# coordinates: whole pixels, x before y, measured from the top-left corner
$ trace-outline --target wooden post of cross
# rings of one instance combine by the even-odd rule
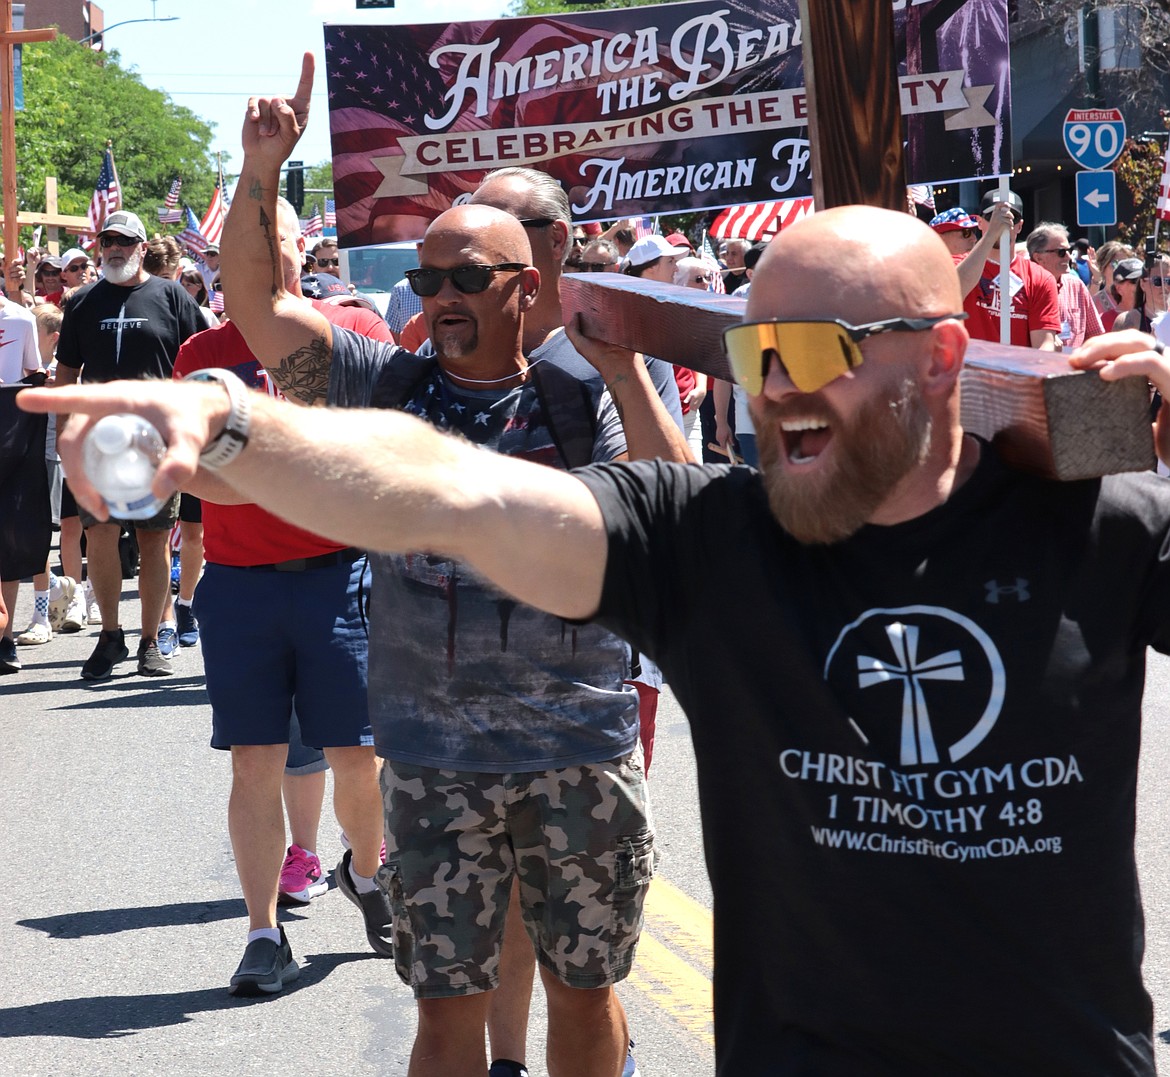
[[[8,211],[4,217],[3,237],[6,260],[13,257],[18,246],[18,239],[14,87],[14,46],[26,43],[55,40],[55,28],[14,31],[12,25],[12,0],[0,0],[0,97],[2,104],[0,111],[0,168],[3,174],[1,198],[3,205]]]
[[[900,97],[894,39],[892,3],[869,0],[800,0],[814,200],[817,210],[844,204],[867,204],[904,212],[907,207],[906,182],[902,145]]]

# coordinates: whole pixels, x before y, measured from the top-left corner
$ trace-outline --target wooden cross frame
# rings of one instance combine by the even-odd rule
[[[1152,467],[1154,459],[1146,387],[1136,378],[1106,384],[1093,373],[1072,371],[1062,355],[976,342],[969,350],[962,378],[962,422],[965,429],[995,441],[1003,458],[1016,466],[1056,478],[1075,479]],[[861,203],[902,212],[908,211],[899,88],[891,0],[800,0],[814,198],[817,209]],[[563,276],[560,291],[565,319],[580,312],[586,333],[725,379],[730,377],[722,351],[721,330],[742,320],[744,301],[608,274]]]
[[[3,173],[2,203],[9,211],[3,216],[3,232],[5,257],[10,258],[18,248],[18,226],[25,222],[17,213],[11,212],[17,205],[17,167],[16,163],[14,89],[14,46],[27,43],[56,40],[56,28],[14,31],[12,27],[12,0],[0,0],[0,96],[4,102],[0,121],[0,167]]]

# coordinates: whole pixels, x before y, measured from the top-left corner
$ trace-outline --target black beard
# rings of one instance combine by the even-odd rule
[[[843,540],[862,527],[908,473],[926,459],[933,425],[916,381],[904,379],[892,393],[883,394],[863,405],[847,426],[824,400],[816,401],[830,422],[836,463],[828,474],[820,476],[790,475],[780,465],[787,452],[780,425],[785,409],[779,405],[765,404],[756,428],[763,479],[772,514],[784,529],[802,544],[829,544]],[[803,401],[799,414],[808,415],[808,401]]]

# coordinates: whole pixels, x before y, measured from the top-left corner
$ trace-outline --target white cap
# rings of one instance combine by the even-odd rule
[[[661,257],[668,257],[677,258],[689,255],[690,251],[683,247],[676,247],[668,242],[665,238],[659,235],[648,235],[637,241],[630,249],[627,256],[628,264],[634,267],[640,267],[656,260]]]

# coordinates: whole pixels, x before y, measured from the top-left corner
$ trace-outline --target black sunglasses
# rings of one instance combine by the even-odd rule
[[[316,263],[318,266],[331,267],[338,267],[340,263],[338,259],[331,259],[316,257]]]
[[[544,228],[554,223],[555,218],[542,217],[538,218],[519,219],[519,223],[526,228]]]
[[[1155,287],[1163,287],[1170,286],[1170,277],[1156,276],[1150,277],[1150,283]]]
[[[582,262],[582,268],[588,272],[603,272],[617,264],[616,262]]]
[[[1056,254],[1064,256],[1069,254],[1071,250],[1071,247],[1066,246],[1064,247],[1051,248],[1043,251],[1040,253]]]
[[[106,248],[116,246],[123,248],[129,248],[138,246],[142,241],[136,237],[123,235],[116,233],[110,233],[99,236],[99,242],[102,248]]]
[[[477,264],[463,265],[449,269],[417,268],[406,271],[405,275],[413,292],[420,297],[433,297],[439,293],[444,280],[449,279],[458,291],[465,294],[479,294],[489,286],[493,274],[500,271],[519,272],[529,267],[525,263],[508,262],[491,265]]]

